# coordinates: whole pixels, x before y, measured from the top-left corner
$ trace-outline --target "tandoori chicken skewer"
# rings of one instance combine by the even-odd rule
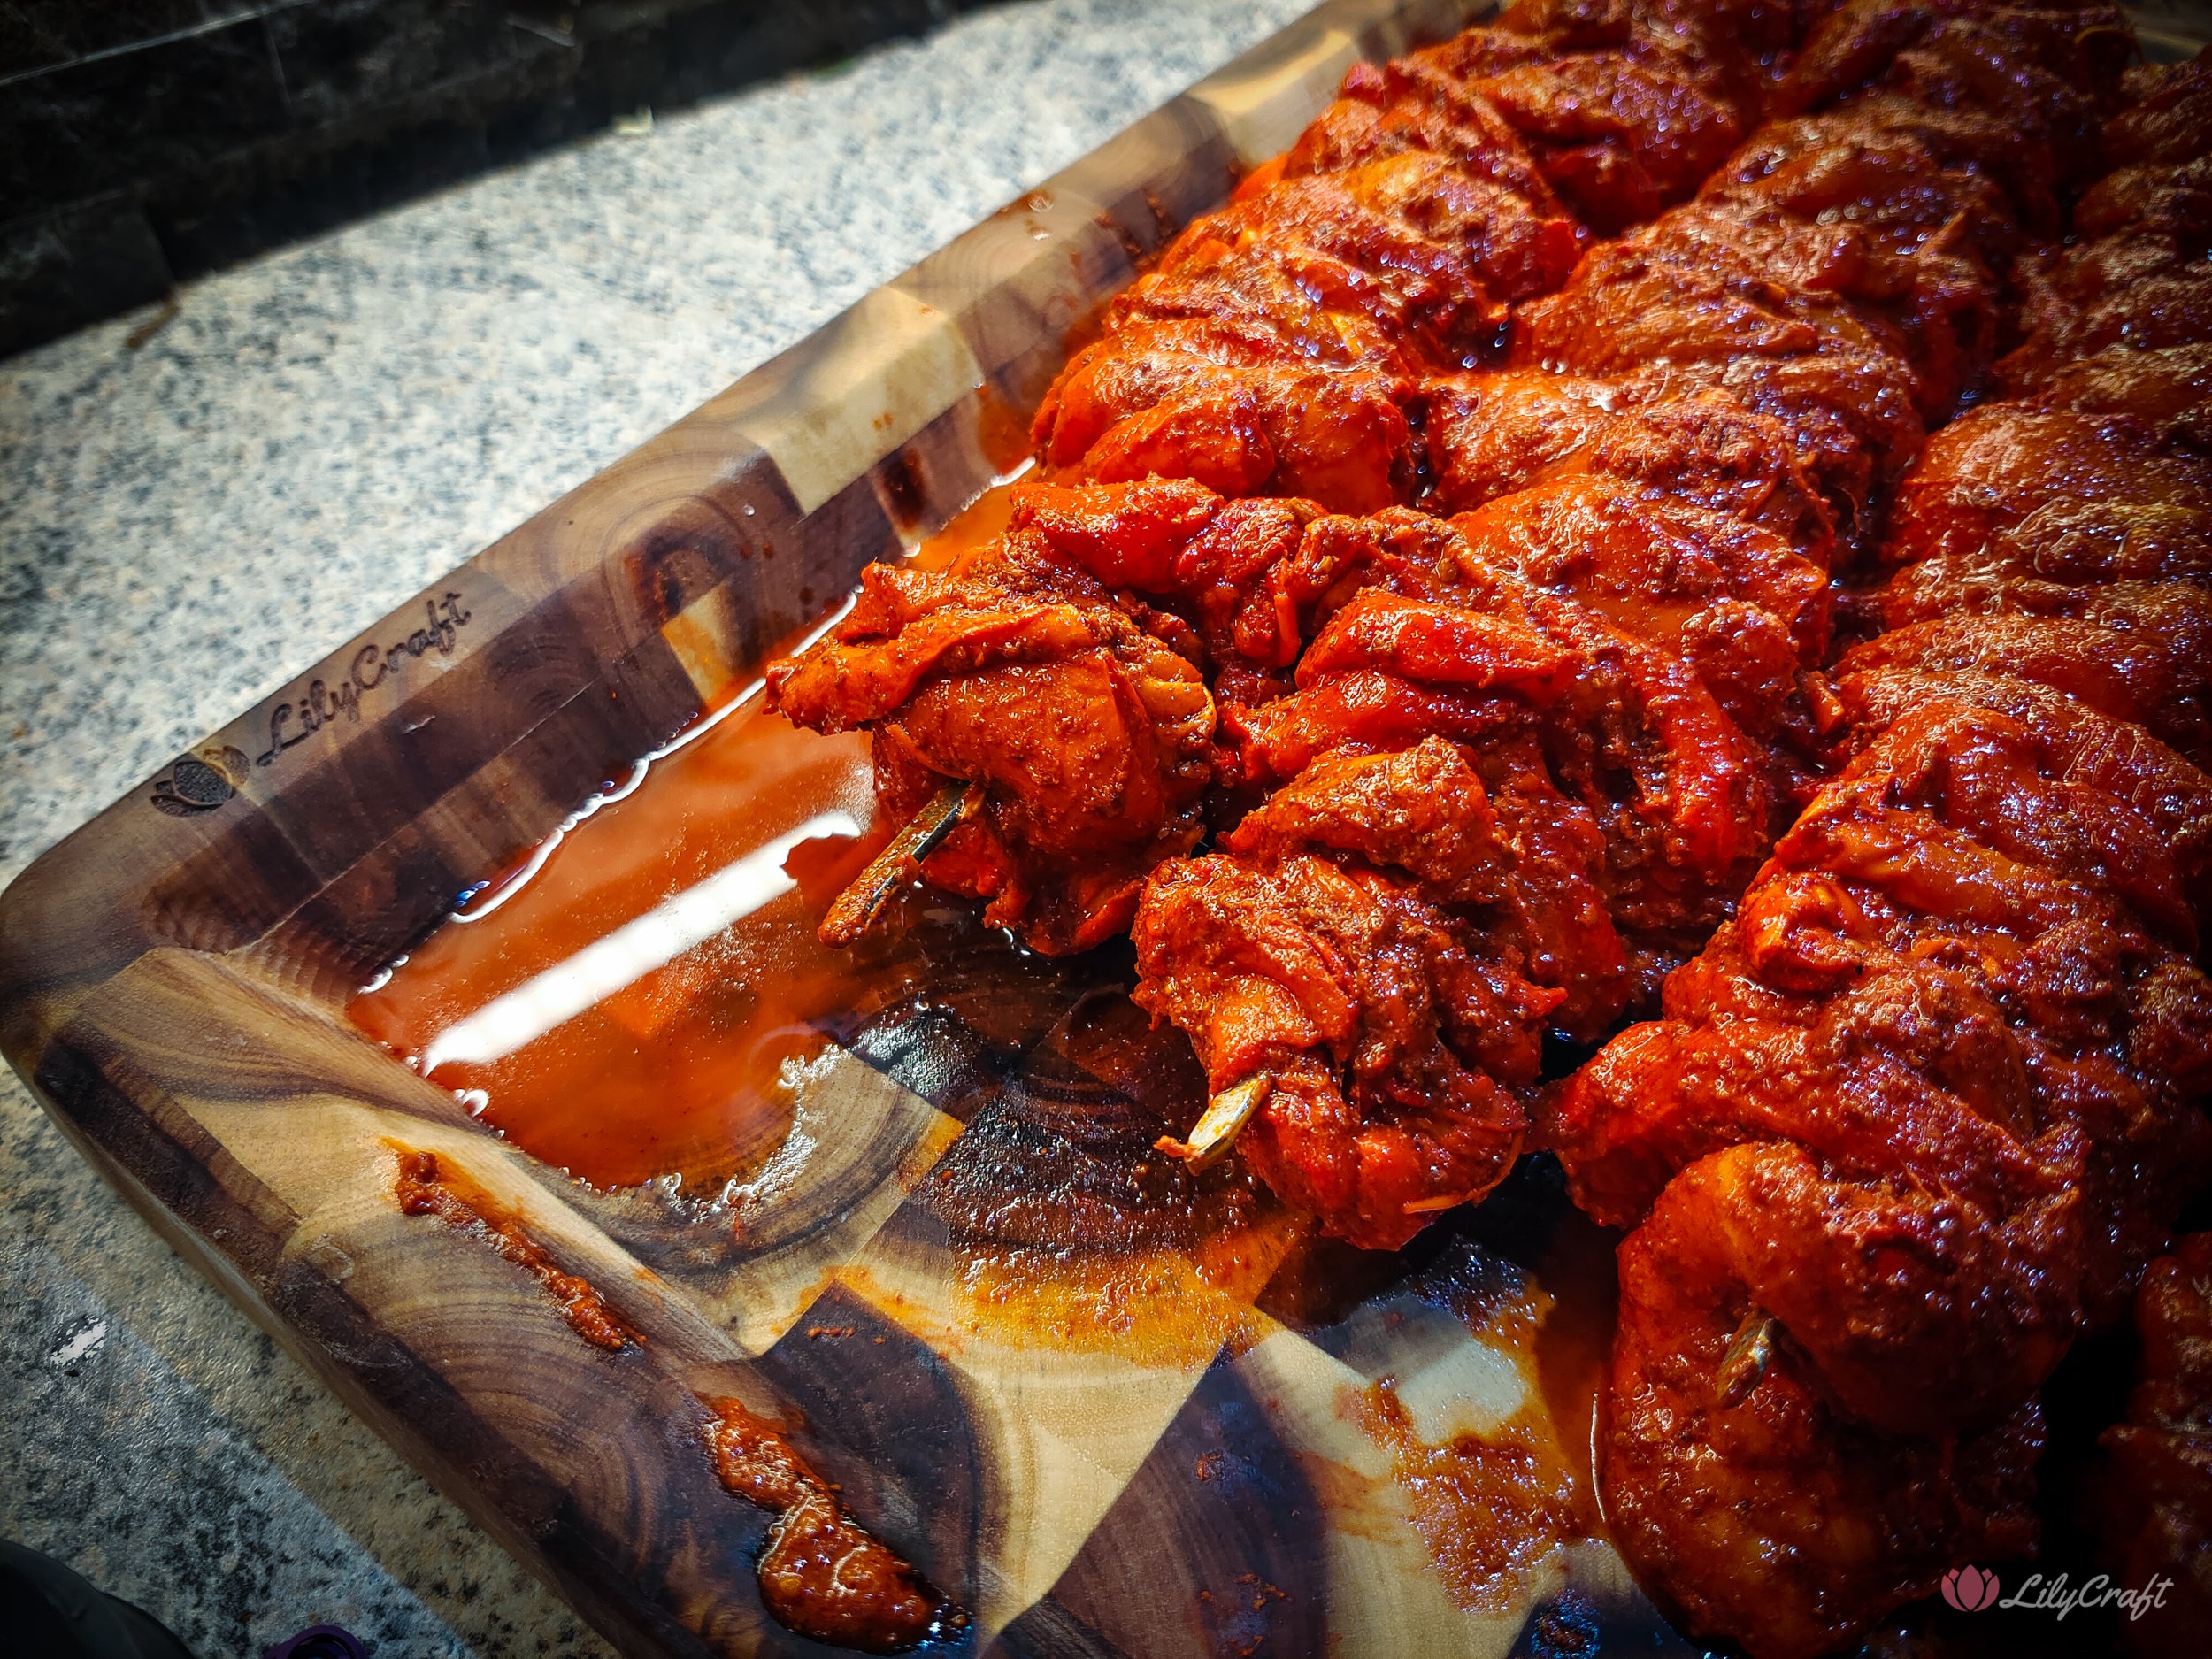
[[[2024,343],[1999,371],[2024,396],[1985,406],[1933,437],[1901,484],[1880,554],[1893,574],[1855,605],[1886,632],[1844,654],[1829,683],[1855,757],[1785,837],[1732,921],[1666,985],[1664,1020],[1627,1031],[1558,1092],[1542,1121],[1584,1208],[1633,1232],[1621,1250],[1622,1307],[1600,1467],[1615,1535],[1640,1572],[1697,1630],[1730,1636],[1760,1658],[1825,1651],[1958,1565],[2031,1548],[2038,1386],[2078,1331],[2114,1322],[2186,1202],[2212,1177],[2212,986],[2199,970],[2212,803],[2201,732],[2202,496],[2212,473],[2193,435],[2208,334],[2177,321],[2198,276],[2174,258],[2177,194],[2212,147],[2212,70],[2203,64],[2129,74],[2131,104],[2107,122],[2107,155],[2125,167],[2083,196],[2093,234],[2032,267]],[[1762,1332],[1769,1357],[1749,1387],[1733,1355],[1747,1325]],[[2133,291],[2105,280],[2113,270],[2170,270],[2172,280]],[[2132,215],[2111,208],[2123,193],[2164,207]]]
[[[1517,312],[1511,354],[1525,367],[1432,381],[1427,434],[1441,506],[1476,504],[1444,526],[1317,518],[1263,583],[1309,639],[1289,693],[1233,715],[1246,781],[1323,790],[1338,756],[1385,756],[1441,737],[1484,773],[1540,774],[1555,795],[1541,816],[1594,831],[1594,860],[1557,859],[1521,839],[1527,882],[1590,888],[1612,950],[1578,958],[1554,1005],[1498,999],[1487,1018],[1524,1038],[1478,1071],[1511,1103],[1528,1087],[1542,1030],[1587,1040],[1576,1014],[1638,1003],[1720,923],[1764,849],[1770,805],[1808,789],[1836,708],[1805,679],[1828,649],[1827,578],[1839,521],[1863,528],[1869,500],[1995,355],[1997,280],[1987,262],[2016,248],[2023,216],[2047,224],[2060,181],[2046,140],[2039,167],[1985,111],[1939,110],[1926,142],[1893,117],[1915,95],[1886,88],[1871,125],[1852,107],[1762,130],[1693,202],[1586,257],[1561,293]],[[1434,1125],[1435,1102],[1463,1086],[1436,1083],[1430,1029],[1463,1061],[1480,1045],[1453,1027],[1458,953],[1519,973],[1525,952],[1485,914],[1461,910],[1427,956],[1382,943],[1375,884],[1425,905],[1438,899],[1406,862],[1356,840],[1318,847],[1239,830],[1212,853],[1157,872],[1137,917],[1141,999],[1188,1030],[1218,1092],[1264,1077],[1270,1093],[1244,1133],[1268,1179],[1358,1243],[1402,1243],[1445,1200],[1480,1193]],[[1490,675],[1501,627],[1532,628],[1564,654],[1556,674],[1523,673],[1502,704]],[[1366,884],[1318,914],[1316,855]],[[2028,197],[2018,210],[1974,160],[2001,156]],[[1511,1110],[1489,1091],[1460,1115],[1491,1125]],[[1687,396],[1650,395],[1651,371],[1688,380]],[[2050,31],[2025,28],[2033,53],[2052,56]],[[1425,1010],[1411,1048],[1401,1012]]]

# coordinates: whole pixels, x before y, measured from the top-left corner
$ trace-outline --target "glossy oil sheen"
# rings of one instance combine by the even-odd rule
[[[822,946],[813,931],[829,903],[889,837],[875,822],[867,738],[859,733],[829,738],[791,726],[753,692],[589,803],[572,826],[485,888],[347,1010],[354,1023],[534,1156],[596,1186],[618,1188],[669,1178],[698,1193],[754,1171],[785,1141],[793,1119],[785,1070],[821,1052],[825,1022],[869,1010],[913,985],[914,956],[892,937],[853,951]],[[1010,503],[1004,488],[991,490],[911,554],[915,564],[935,568],[1003,530]]]

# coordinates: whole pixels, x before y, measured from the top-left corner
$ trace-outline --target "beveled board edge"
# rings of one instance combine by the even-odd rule
[[[438,921],[458,895],[544,838],[580,800],[689,724],[856,582],[861,568],[940,527],[1019,451],[1018,426],[1064,360],[1065,336],[1191,218],[1224,200],[1240,170],[1280,150],[1326,101],[1345,67],[1448,35],[1494,9],[1490,0],[1330,0],[926,258],[504,537],[203,742],[43,855],[0,895],[0,1048],[73,1143],[174,1246],[611,1639],[637,1655],[822,1651],[765,1623],[742,1566],[763,1525],[757,1512],[698,1488],[705,1464],[680,1426],[707,1393],[740,1394],[772,1411],[780,1395],[739,1348],[565,1202],[560,1178],[484,1133],[443,1094],[352,1033],[335,1015],[343,994]],[[393,1136],[465,1149],[471,1171],[525,1213],[565,1268],[588,1269],[649,1343],[611,1359],[563,1340],[509,1352],[515,1331],[544,1333],[546,1307],[485,1269],[486,1253],[432,1227],[397,1245],[349,1201]],[[895,1518],[913,1501],[869,1490],[865,1460],[821,1447],[861,1515],[956,1592],[960,1563]],[[407,1299],[413,1281],[462,1285],[496,1352]],[[342,1145],[326,1161],[299,1155],[329,1133]]]

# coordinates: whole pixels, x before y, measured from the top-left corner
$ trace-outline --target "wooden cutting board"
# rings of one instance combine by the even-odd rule
[[[620,1647],[637,1655],[823,1651],[766,1617],[754,1571],[770,1517],[722,1486],[706,1441],[711,1404],[730,1399],[782,1425],[859,1519],[965,1609],[954,1649],[1027,1655],[1487,1655],[1677,1646],[1601,1541],[1586,1487],[1589,1381],[1610,1298],[1609,1242],[1577,1217],[1540,1164],[1401,1256],[1363,1256],[1309,1237],[1230,1165],[1197,1180],[1144,1165],[1151,1138],[1194,1117],[1197,1080],[1181,1038],[1153,1033],[1127,1000],[1125,957],[1043,968],[983,939],[951,941],[917,994],[834,1023],[835,1048],[794,1086],[813,1153],[744,1225],[586,1187],[503,1140],[344,1021],[347,995],[641,756],[690,725],[883,558],[938,528],[1023,452],[1023,420],[1064,360],[1067,334],[1247,167],[1286,148],[1351,65],[1447,35],[1489,8],[1456,0],[1333,0],[960,238],[519,528],[152,779],[42,858],[0,898],[0,1045],[73,1141],[172,1242]],[[423,1151],[472,1184],[534,1253],[524,1259],[396,1202],[400,1159]],[[585,1280],[627,1338],[591,1342],[548,1290]]]

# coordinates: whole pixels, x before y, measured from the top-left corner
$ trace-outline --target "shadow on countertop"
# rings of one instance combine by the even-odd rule
[[[0,357],[167,295],[174,284],[654,109],[666,111],[793,70],[826,66],[884,39],[918,34],[988,0],[0,0]]]
[[[195,1659],[190,1650],[157,1620],[131,1602],[106,1595],[62,1563],[0,1538],[0,1614],[14,1651],[56,1659]]]

